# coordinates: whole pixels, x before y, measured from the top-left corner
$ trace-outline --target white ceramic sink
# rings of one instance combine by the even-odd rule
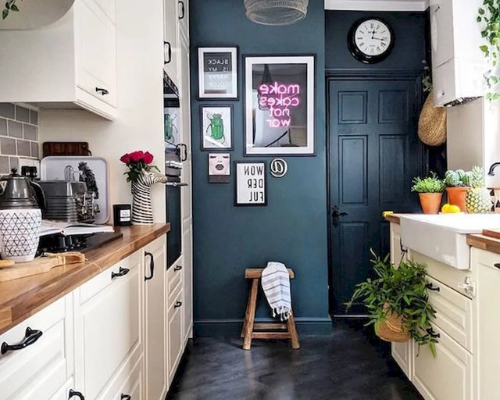
[[[481,233],[483,229],[500,229],[500,214],[441,214],[437,215],[411,214],[411,215],[401,215],[401,238],[403,246],[454,267],[460,269],[469,269],[470,249],[466,242],[466,234]]]

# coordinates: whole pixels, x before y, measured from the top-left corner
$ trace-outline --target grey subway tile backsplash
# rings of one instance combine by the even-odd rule
[[[15,107],[16,113],[15,117],[17,121],[29,123],[30,121],[30,110],[19,106],[17,106]]]
[[[9,103],[0,103],[0,117],[3,117],[13,119],[15,118],[15,107],[13,104]]]
[[[0,139],[0,150],[2,155],[17,155],[17,153],[16,140],[12,138],[7,138],[3,137],[1,138]]]
[[[0,103],[0,175],[9,172],[11,168],[16,168],[19,164],[19,160],[18,156],[35,158],[39,159],[38,126],[38,112],[19,106],[9,103]]]
[[[23,126],[21,123],[14,121],[9,120],[8,123],[8,134],[10,137],[23,138]]]
[[[30,143],[29,141],[21,140],[17,140],[17,155],[21,156],[25,156],[30,157],[31,155],[31,148]]]
[[[29,140],[35,141],[38,139],[37,136],[37,127],[30,125],[24,124],[24,139]]]

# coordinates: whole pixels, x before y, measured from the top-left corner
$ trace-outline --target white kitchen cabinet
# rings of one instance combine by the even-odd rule
[[[171,293],[169,293],[168,310],[168,374],[168,384],[171,385],[184,350],[183,319],[183,294],[182,285],[180,285]],[[172,271],[171,267],[168,272]]]
[[[0,354],[0,400],[50,400],[73,375],[74,370],[73,343],[73,311],[72,296],[68,295],[57,301],[0,336],[0,346],[5,354]],[[25,347],[17,350],[9,350],[9,346],[18,345],[24,343],[31,343]]]
[[[179,30],[181,35],[189,42],[189,0],[178,0],[178,12]]]
[[[143,358],[141,357],[135,364],[125,365],[107,387],[105,391],[99,396],[99,400],[140,400],[144,399],[143,374]]]
[[[433,79],[435,102],[437,106],[444,106],[458,99],[482,96],[485,91],[483,75],[487,69],[483,54],[479,48],[483,43],[481,36],[481,26],[477,22],[478,9],[482,4],[482,0],[430,0],[430,7]]]
[[[183,252],[184,256],[183,269],[183,290],[184,294],[183,305],[183,325],[184,345],[186,344],[188,339],[193,337],[193,263],[192,259],[193,255],[192,242],[193,241],[192,234],[192,229],[186,229],[183,234]]]
[[[399,343],[395,342],[391,343],[391,355],[408,378],[411,378],[412,370],[412,366],[413,348],[411,340],[410,341]],[[400,225],[392,223],[390,230],[391,260],[392,264],[397,265],[403,258],[404,254],[402,250],[400,232]]]
[[[477,280],[477,294],[476,303],[477,319],[475,322],[475,328],[477,336],[477,352],[478,356],[477,365],[478,395],[478,400],[486,400],[498,398],[500,391],[500,380],[498,377],[498,371],[500,371],[500,348],[499,344],[498,331],[500,327],[500,314],[498,311],[498,305],[500,302],[500,255],[473,248],[472,251],[472,264],[476,266]]]
[[[417,356],[414,359],[414,369],[411,381],[426,400],[470,400],[474,399],[473,392],[473,359],[471,354],[456,342],[447,334],[437,326],[433,326],[433,330],[435,334],[440,335],[438,344],[436,344],[437,357],[434,358],[430,351],[428,346],[424,346],[418,349],[418,345],[414,344],[414,351]]]
[[[0,102],[16,102],[31,103],[40,108],[66,108],[75,109],[82,108],[109,119],[113,119],[117,117],[116,74],[116,51],[114,18],[115,0],[106,0],[102,3],[91,0],[76,0],[70,10],[57,22],[42,29],[19,31],[0,31],[0,40],[3,44],[0,48],[0,74],[2,78],[2,89],[0,93]]]
[[[178,0],[163,0],[164,18],[164,70],[175,84],[179,85],[178,65],[179,49],[179,37],[178,14],[179,7],[178,6]]]
[[[165,298],[167,291],[165,276],[166,270],[166,242],[164,236],[147,245],[142,253],[144,265],[145,324],[145,357],[146,373],[145,377],[146,387],[146,393],[145,398],[149,400],[163,400],[166,394],[168,382],[167,361],[167,353],[166,340],[167,334]]]
[[[83,394],[86,400],[101,399],[102,395],[109,391],[109,386],[124,368],[131,369],[143,352],[141,325],[142,308],[141,293],[143,279],[142,272],[142,259],[140,253],[135,253],[114,266],[98,275],[75,291],[75,348],[76,352],[75,389]]]

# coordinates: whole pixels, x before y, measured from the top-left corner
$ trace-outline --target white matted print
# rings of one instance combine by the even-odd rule
[[[232,119],[233,109],[231,105],[217,106],[202,106],[200,108],[202,135],[202,142],[201,144],[202,150],[227,150],[232,149]]]
[[[238,99],[238,83],[237,76],[238,64],[237,66],[238,51],[238,47],[230,47],[210,48],[200,47],[198,50],[199,86],[199,99],[229,99],[234,100]]]
[[[208,158],[209,162],[209,183],[230,183],[230,153],[210,153]]]
[[[235,206],[267,206],[267,193],[266,170],[266,164],[263,162],[250,162],[248,163],[235,163],[236,176],[235,193]]]
[[[165,107],[164,110],[164,136],[165,148],[175,148],[181,142],[180,135],[180,108],[172,107]]]

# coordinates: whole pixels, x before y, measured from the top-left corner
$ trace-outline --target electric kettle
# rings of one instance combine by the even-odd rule
[[[0,178],[0,253],[3,260],[12,260],[18,262],[25,262],[33,260],[38,247],[41,222],[42,217],[41,208],[45,207],[45,197],[42,188],[36,183],[31,181],[27,178],[17,174],[17,169],[12,169],[12,174]]]

